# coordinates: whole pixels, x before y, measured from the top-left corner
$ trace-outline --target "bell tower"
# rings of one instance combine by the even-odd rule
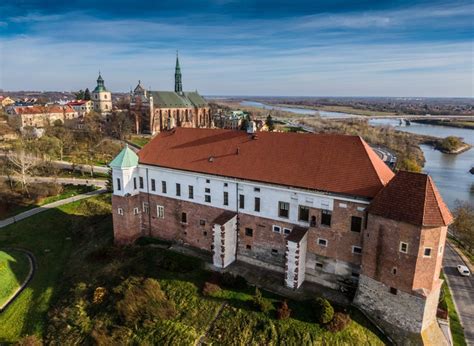
[[[97,80],[97,84],[91,95],[93,103],[93,110],[99,113],[106,114],[111,113],[112,109],[112,100],[111,93],[106,89],[104,80],[99,71],[99,75]]]

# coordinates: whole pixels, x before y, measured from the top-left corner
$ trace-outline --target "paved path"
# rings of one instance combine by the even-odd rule
[[[107,181],[103,179],[96,179],[74,178],[67,178],[57,177],[59,178],[51,177],[38,177],[30,177],[26,179],[30,182],[38,182],[55,183],[65,185],[67,184],[72,185],[80,185],[97,186],[103,188],[106,186]]]
[[[93,191],[88,193],[75,196],[61,200],[48,204],[29,210],[4,220],[0,221],[0,228],[2,228],[21,220],[25,219],[41,212],[55,208],[59,206],[91,197],[97,195],[107,192],[104,188],[99,190]]]
[[[464,328],[465,337],[468,345],[474,345],[474,280],[473,276],[469,277],[462,277],[458,272],[456,268],[458,264],[464,264],[460,256],[446,243],[446,248],[443,261],[444,272],[447,279],[447,282],[451,290],[458,313],[462,324]]]

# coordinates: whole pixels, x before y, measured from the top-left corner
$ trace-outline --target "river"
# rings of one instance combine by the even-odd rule
[[[467,201],[474,205],[474,176],[468,172],[474,165],[474,148],[457,155],[451,155],[442,153],[427,145],[420,145],[426,159],[424,171],[432,176],[444,200],[451,209],[454,208],[456,200]],[[417,123],[412,122],[410,126],[400,126],[399,120],[393,119],[373,119],[368,122],[374,126],[393,126],[396,130],[425,135],[429,135],[437,137],[457,136],[463,138],[465,142],[474,146],[474,130]],[[271,109],[306,115],[314,115],[318,114],[324,118],[342,118],[359,117],[356,115],[344,113],[319,111],[310,109],[274,106],[252,101],[244,101],[240,104],[244,106],[250,106],[267,109]]]

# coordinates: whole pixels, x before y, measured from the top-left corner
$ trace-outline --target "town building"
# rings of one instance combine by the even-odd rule
[[[91,96],[93,104],[93,110],[104,115],[106,115],[112,112],[112,97],[111,92],[106,89],[104,80],[99,71],[99,75],[97,80],[97,84],[95,88],[92,92]]]
[[[43,128],[47,126],[51,126],[59,122],[69,127],[75,127],[79,119],[78,113],[70,106],[49,105],[43,106],[36,105],[38,106],[13,106],[7,107],[6,111],[8,119],[8,123],[14,128],[20,130],[26,127]]]
[[[245,118],[248,116],[246,112],[238,110],[239,111],[231,111],[230,113],[222,114],[216,114],[214,117],[214,126],[225,129],[239,130],[240,129]]]
[[[0,96],[0,106],[4,108],[11,105],[15,103],[15,101],[9,97],[7,96]]]
[[[71,107],[77,112],[79,117],[83,117],[90,113],[93,109],[93,102],[90,100],[74,100],[76,101],[71,101],[66,103],[66,105]]]
[[[400,171],[395,175],[361,137],[348,135],[255,132],[254,126],[248,132],[219,129],[176,128],[159,134],[137,154],[126,147],[112,162],[114,192],[112,197],[114,236],[116,244],[128,244],[142,236],[161,238],[207,251],[212,255],[214,267],[225,268],[237,260],[281,273],[281,284],[296,290],[306,281],[338,289],[345,280],[358,283],[354,303],[374,319],[398,342],[405,344],[408,339],[422,341],[423,332],[436,324],[436,310],[442,282],[439,278],[447,228],[453,219],[431,179],[425,174]]]
[[[147,91],[142,85],[140,80],[130,96],[130,113],[135,125],[135,129],[136,133],[154,134],[164,130],[179,127],[206,128],[212,127],[212,119],[210,113],[210,108],[207,102],[197,91],[191,92],[184,92],[182,88],[182,75],[178,56],[176,56],[175,79],[175,86],[174,91]]]

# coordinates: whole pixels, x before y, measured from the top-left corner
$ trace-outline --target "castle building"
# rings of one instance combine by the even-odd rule
[[[58,105],[52,105],[42,106],[37,105],[37,106],[9,106],[6,111],[8,119],[8,123],[14,128],[20,130],[26,127],[41,128],[52,126],[58,122],[72,128],[77,127],[80,121],[80,115],[69,105],[62,106]]]
[[[197,91],[193,92],[183,92],[182,87],[182,75],[178,56],[176,57],[175,78],[175,86],[174,91],[147,91],[142,85],[140,81],[130,96],[130,113],[135,123],[135,129],[136,133],[147,133],[154,134],[164,130],[179,127],[206,128],[212,127],[212,121],[210,113],[210,108],[207,102]]]
[[[91,97],[93,105],[93,110],[104,115],[112,112],[112,99],[111,92],[106,89],[104,81],[99,71],[99,75],[97,81],[97,85],[92,92]]]
[[[126,147],[112,162],[114,192],[112,198],[114,236],[116,244],[127,244],[142,236],[151,236],[176,242],[210,252],[215,267],[225,268],[238,260],[281,273],[281,284],[298,290],[304,282],[312,282],[338,289],[342,281],[352,280],[358,285],[354,303],[374,319],[397,341],[405,344],[407,340],[423,342],[423,332],[436,324],[436,311],[442,280],[439,279],[447,228],[452,221],[452,216],[440,196],[431,178],[425,174],[400,171],[395,175],[360,137],[331,134],[280,133],[210,129],[178,128],[158,134],[137,154]]]

